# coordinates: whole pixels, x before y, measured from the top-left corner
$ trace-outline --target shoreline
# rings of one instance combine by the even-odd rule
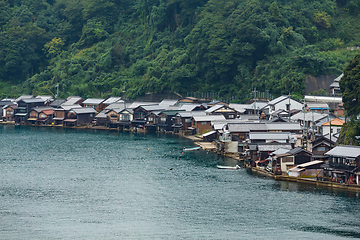
[[[360,191],[360,185],[354,184],[349,185],[341,183],[332,182],[326,181],[321,181],[314,179],[308,178],[292,177],[285,175],[276,175],[267,171],[255,167],[251,167],[245,164],[244,163],[244,168],[248,170],[257,175],[268,177],[273,179],[276,181],[282,181],[302,183],[309,184],[318,187],[334,189],[340,189],[350,191]],[[218,154],[216,151],[216,145],[212,142],[203,142],[201,138],[193,135],[187,135],[175,133],[171,133],[171,134],[180,136],[188,139],[193,141],[195,145],[200,146],[203,150],[211,152]],[[65,127],[61,125],[19,125],[22,126],[51,127],[61,128],[84,129],[102,130],[111,131],[133,131],[131,130],[121,130],[117,128],[110,128],[103,126],[92,126],[70,127]],[[220,154],[222,155],[237,160],[239,164],[244,161],[240,160],[240,159],[238,154]],[[0,122],[0,124],[7,125],[16,125],[15,122]]]

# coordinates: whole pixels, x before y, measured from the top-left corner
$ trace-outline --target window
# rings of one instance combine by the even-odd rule
[[[40,113],[39,119],[40,118],[46,118],[46,115],[44,113]]]
[[[235,117],[233,116],[235,115],[231,114],[227,117],[233,119]]]
[[[149,116],[148,121],[153,121],[153,119],[154,118],[150,117]]]
[[[321,152],[325,152],[325,147],[319,147],[318,146],[317,151]]]
[[[13,110],[7,110],[7,115],[13,115],[14,111],[13,113]]]
[[[161,119],[161,122],[166,122],[166,117],[161,117],[160,121]]]
[[[290,104],[286,104],[286,110],[289,111],[290,109]]]
[[[207,125],[207,122],[201,122],[201,125]]]
[[[123,121],[130,121],[130,115],[126,114],[122,114],[124,115],[120,115],[120,119]]]
[[[191,119],[185,119],[185,123],[191,123]]]

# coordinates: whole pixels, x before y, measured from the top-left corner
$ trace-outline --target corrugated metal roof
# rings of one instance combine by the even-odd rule
[[[216,104],[218,105],[213,106],[210,108],[204,111],[207,113],[211,113],[223,107],[225,105],[220,104]]]
[[[178,102],[178,100],[174,99],[166,99],[162,100],[159,104],[159,105],[164,106],[169,106],[176,105]]]
[[[341,146],[337,146],[329,151],[325,153],[325,155],[334,156],[354,158],[358,157],[360,154],[360,146],[355,146],[343,145],[339,145]]]
[[[105,99],[89,98],[85,100],[82,104],[86,105],[87,104],[100,104],[105,101]]]
[[[75,105],[77,102],[82,100],[82,98],[77,96],[70,96],[70,98],[69,96],[65,102],[61,104],[61,106],[66,105]]]
[[[298,131],[302,130],[302,126],[301,128],[300,123],[287,123],[280,122],[276,123],[266,123],[267,129],[267,130],[272,131],[280,131],[278,130],[287,131]]]
[[[157,104],[155,105],[143,105],[139,106],[147,111],[160,111],[165,110],[165,106],[161,106]]]
[[[342,103],[342,97],[338,97],[332,96],[334,97],[322,96],[317,96],[309,95],[305,95],[305,100],[308,102],[329,102],[327,103],[333,102],[338,103]]]
[[[193,116],[194,120],[198,122],[199,121],[223,121],[227,119],[222,115],[211,115],[199,116],[195,115],[197,116]]]
[[[277,98],[272,100],[273,101],[268,102],[268,105],[274,105],[278,103],[287,99],[288,99],[288,96],[282,95],[284,96],[281,96]]]
[[[84,107],[82,108],[78,108],[70,109],[73,111],[77,114],[84,114],[93,113],[97,113],[95,112],[97,111],[92,108],[88,107]]]
[[[60,108],[64,109],[66,111],[71,110],[69,109],[82,108],[82,106],[78,104],[74,104],[76,105],[61,105]]]
[[[236,104],[230,103],[229,106],[230,107],[234,109],[240,113],[244,113],[246,110],[247,107],[248,109],[250,105],[248,104]]]
[[[312,121],[316,122],[323,118],[327,117],[327,114],[323,114],[316,112],[305,112],[305,115],[304,112],[300,112],[296,114],[292,116],[291,115],[291,120],[295,121],[302,120],[303,122],[304,118],[304,114],[305,116],[305,121]]]
[[[282,149],[287,149],[285,148],[291,149],[291,144],[257,144],[259,152],[260,151],[275,151],[281,148]]]
[[[267,129],[266,124],[264,123],[228,123],[227,125],[229,133],[230,132],[242,132],[259,131],[266,131]]]
[[[124,101],[120,98],[122,97],[110,97],[102,103],[104,103],[104,104],[108,105],[119,102],[120,101]]]
[[[289,139],[290,135],[290,133],[288,132],[254,132],[250,132],[249,135],[249,139],[259,139],[257,140],[263,139],[268,140],[266,139],[276,140],[280,140]]]
[[[290,149],[282,148],[280,148],[278,149],[270,154],[270,155],[274,156],[272,155],[277,155],[284,154],[288,152],[289,152]]]

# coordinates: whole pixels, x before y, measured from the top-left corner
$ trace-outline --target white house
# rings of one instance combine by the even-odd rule
[[[288,111],[290,111],[296,109],[303,109],[303,104],[295,100],[288,96],[281,96],[267,103],[261,110],[271,115],[276,111],[280,110],[281,109]]]

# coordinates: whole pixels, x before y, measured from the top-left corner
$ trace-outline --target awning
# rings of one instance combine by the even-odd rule
[[[130,122],[135,123],[143,124],[147,122],[144,120],[133,120]]]
[[[29,114],[27,113],[16,113],[15,116],[27,116]]]
[[[346,172],[342,171],[340,171],[334,170],[336,171],[332,171],[332,173],[344,174]]]
[[[158,124],[158,126],[163,127],[165,127],[169,125],[167,124]]]
[[[180,124],[174,124],[170,127],[176,128],[180,128],[184,125]]]
[[[53,118],[53,120],[64,120],[64,118],[63,118],[55,117],[57,118]]]
[[[26,120],[31,121],[36,121],[38,119],[36,118],[29,118]]]
[[[302,169],[295,167],[290,169],[287,171],[292,172],[298,172],[303,171],[306,169]]]
[[[206,137],[216,133],[216,131],[211,131],[209,132],[204,134],[201,136]]]
[[[262,160],[257,163],[262,163],[269,162],[271,160],[269,159],[264,159],[266,160]]]

